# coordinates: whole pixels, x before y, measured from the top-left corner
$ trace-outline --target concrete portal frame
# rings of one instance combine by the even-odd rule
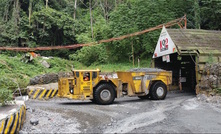
[[[221,31],[210,30],[190,29],[166,29],[170,37],[175,45],[176,49],[177,59],[181,59],[180,62],[182,62],[182,56],[183,57],[188,57],[190,58],[190,62],[193,62],[195,67],[195,77],[196,85],[200,82],[203,71],[203,69],[206,63],[212,63],[221,62]],[[159,58],[163,59],[161,58],[163,57],[153,57],[152,67],[163,68],[161,64],[161,67],[157,65],[156,64],[157,60],[159,63]],[[164,62],[165,64],[163,65],[167,65],[169,63]],[[172,57],[174,54],[171,53],[170,56]],[[174,58],[170,59],[173,60]],[[174,61],[169,61],[172,62]]]

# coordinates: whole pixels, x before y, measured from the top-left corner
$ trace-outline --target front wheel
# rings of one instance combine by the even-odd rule
[[[155,83],[151,86],[150,94],[152,99],[157,100],[161,100],[165,99],[165,98],[167,94],[167,87],[163,82],[159,81]]]
[[[100,85],[95,89],[94,96],[95,101],[99,104],[104,105],[110,104],[113,103],[113,102],[115,98],[115,93],[114,89],[111,85],[107,84],[102,84]]]

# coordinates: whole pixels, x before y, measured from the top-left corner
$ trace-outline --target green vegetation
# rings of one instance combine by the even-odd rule
[[[212,53],[210,53],[208,57],[207,63],[211,64],[215,62],[213,57],[214,57]]]
[[[48,69],[41,65],[42,58],[37,58],[32,61],[33,62],[27,63],[21,62],[21,60],[22,56],[18,54],[17,56],[13,57],[1,54],[0,57],[0,103],[4,103],[5,100],[11,100],[12,98],[12,94],[16,89],[21,88],[25,88],[29,83],[30,78],[31,78],[38,75],[48,73],[56,73],[62,71],[70,71],[71,65],[75,64],[74,63],[73,61],[63,60],[65,59],[56,58],[48,59],[47,61],[51,66],[52,67]]]
[[[1,88],[0,91],[0,106],[3,105],[5,105],[6,101],[8,101],[12,100],[12,91],[7,89],[8,88]]]
[[[0,72],[1,78],[0,87],[8,88],[13,90],[17,88],[18,84],[22,89],[22,87],[26,87],[29,82],[29,79],[35,76],[48,73],[54,73],[71,71],[71,68],[78,69],[96,69],[98,68],[102,70],[102,72],[107,72],[120,71],[120,70],[124,71],[133,68],[133,66],[132,62],[119,63],[109,64],[94,64],[90,66],[86,66],[82,64],[77,61],[72,61],[54,57],[50,59],[46,59],[46,61],[50,64],[50,68],[48,68],[44,67],[41,63],[44,59],[41,57],[34,58],[32,62],[27,63],[21,62],[22,55],[19,55],[15,57],[10,57],[6,55],[1,54],[0,57]],[[150,59],[142,61],[141,59],[140,67],[147,67],[151,64],[149,63]],[[137,63],[136,62],[134,68],[138,67]]]
[[[0,46],[25,47],[48,46],[67,45],[71,44],[86,43],[119,36],[143,30],[181,17],[185,14],[187,14],[188,24],[187,28],[197,28],[219,30],[221,29],[220,21],[221,22],[221,0],[146,0],[0,0],[1,5],[0,10]],[[151,56],[156,44],[160,30],[157,30],[149,33],[115,42],[105,43],[93,48],[88,47],[76,50],[66,50],[38,52],[45,56],[51,56],[74,59],[88,66],[103,63],[108,64],[127,61],[132,54],[137,58],[146,59]],[[179,26],[173,26],[173,28],[179,28]],[[134,51],[132,53],[132,46]]]
[[[218,88],[216,89],[217,93],[221,94],[221,88]]]
[[[48,59],[47,61],[51,66],[51,68],[48,68],[48,69],[41,65],[42,58],[35,58],[32,62],[28,63],[25,63],[21,62],[21,60],[22,56],[19,55],[15,57],[11,57],[4,55],[1,54],[0,57],[0,75],[6,80],[3,80],[8,82],[6,83],[10,83],[11,87],[6,86],[10,89],[15,89],[17,85],[11,83],[20,83],[18,84],[22,87],[28,86],[27,85],[29,81],[29,78],[33,77],[37,75],[48,73],[54,73],[62,71],[70,71],[71,65],[75,64],[74,63],[73,61],[63,60],[65,59],[56,58]]]
[[[119,36],[143,30],[181,17],[186,13],[188,19],[187,28],[199,28],[213,30],[221,30],[221,1],[219,0],[0,0],[0,46],[21,47],[53,46],[86,43]],[[78,69],[94,69],[99,68],[105,71],[109,71],[126,70],[132,68],[132,56],[137,62],[137,58],[141,59],[141,67],[145,67],[150,64],[150,60],[159,36],[160,29],[152,32],[118,41],[107,43],[92,47],[86,47],[75,50],[58,50],[37,52],[44,56],[61,57],[47,60],[52,68],[46,69],[40,64],[41,58],[34,59],[34,61],[28,64],[20,62],[21,53],[1,52],[0,59],[0,90],[4,89],[15,90],[18,86],[25,87],[28,83],[30,78],[37,75],[47,73],[63,71],[69,71],[72,65]],[[173,28],[179,28],[179,26],[173,26]]]
[[[18,84],[22,87],[28,86],[29,78],[35,77],[33,76],[49,73],[55,73],[67,71],[71,71],[71,68],[74,67],[74,69],[96,69],[98,68],[102,70],[102,72],[107,72],[118,71],[122,70],[123,71],[133,68],[133,64],[131,63],[125,63],[105,64],[98,64],[96,65],[94,64],[88,67],[76,61],[72,61],[54,57],[50,59],[46,60],[50,65],[51,66],[50,68],[46,68],[42,65],[41,64],[42,58],[40,57],[36,58],[30,63],[25,63],[21,62],[21,56],[11,57],[9,57],[5,55],[0,55],[0,70],[1,68],[0,75],[3,76],[0,80],[5,81],[9,81],[7,80],[2,80],[3,78],[7,78],[11,80],[12,82],[15,81],[14,83],[19,82],[23,82]],[[140,67],[148,67],[150,64],[148,60],[144,61],[141,61],[141,63]],[[8,84],[8,88],[11,85],[11,89],[15,88],[17,85],[15,84]],[[138,67],[137,63],[136,62],[134,67]],[[3,84],[2,81],[1,84]]]
[[[94,64],[90,66],[86,66],[81,63],[77,61],[66,60],[61,58],[55,57],[54,57],[50,59],[44,59],[50,64],[50,68],[48,68],[44,67],[41,63],[43,61],[42,57],[38,57],[33,59],[31,62],[25,63],[21,61],[22,55],[18,54],[17,55],[17,56],[12,57],[4,54],[0,54],[0,103],[5,104],[3,103],[7,100],[11,100],[12,98],[12,94],[16,89],[21,88],[25,88],[29,84],[30,78],[32,78],[38,75],[49,73],[68,72],[70,72],[72,67],[74,67],[74,69],[95,69],[99,68],[103,72],[124,71],[133,68],[133,66],[132,62],[123,63],[105,64]],[[147,67],[150,65],[149,60],[141,60],[140,67]],[[134,67],[138,67],[137,63],[136,62]]]

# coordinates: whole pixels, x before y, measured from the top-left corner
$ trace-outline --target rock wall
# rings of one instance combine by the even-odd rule
[[[54,73],[46,74],[37,76],[31,79],[30,80],[29,86],[30,85],[45,84],[53,83],[58,82],[58,79],[64,77],[73,77],[73,73],[71,72],[59,72],[58,74]]]
[[[0,115],[2,114],[4,115],[5,113],[5,117],[1,118],[0,119],[0,133],[6,134],[13,133],[11,134],[18,133],[19,133],[19,130],[21,130],[25,121],[26,115],[26,105],[24,104],[20,105],[19,105],[14,109],[13,110],[2,113]],[[12,112],[12,113],[9,112],[13,111]]]
[[[196,86],[196,93],[199,94],[206,94],[207,96],[211,95],[212,96],[218,93],[219,92],[221,92],[221,63],[217,63],[213,64],[206,64],[204,67],[202,74],[200,83]]]

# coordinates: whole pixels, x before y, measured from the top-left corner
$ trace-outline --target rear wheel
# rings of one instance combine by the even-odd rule
[[[157,100],[161,100],[165,99],[165,98],[167,94],[167,88],[165,84],[163,82],[159,81],[155,83],[151,86],[150,94],[152,99]]]
[[[96,103],[95,99],[91,99],[90,98],[91,102]]]
[[[102,84],[98,86],[95,90],[94,95],[94,99],[96,102],[96,103],[100,104],[105,105],[113,103],[113,102],[115,98],[115,93],[114,89],[111,85],[107,84]]]

